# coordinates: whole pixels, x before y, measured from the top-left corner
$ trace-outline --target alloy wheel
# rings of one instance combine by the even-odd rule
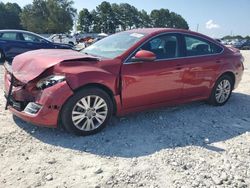
[[[231,91],[231,84],[229,80],[224,79],[224,80],[221,81],[218,85],[216,89],[215,96],[217,102],[221,104],[222,103],[223,103],[229,98]]]
[[[83,131],[91,131],[96,129],[102,125],[106,119],[107,118],[108,110],[108,106],[104,99],[98,96],[94,95],[91,95],[84,97],[77,102],[73,108],[72,113],[72,121],[75,127]]]

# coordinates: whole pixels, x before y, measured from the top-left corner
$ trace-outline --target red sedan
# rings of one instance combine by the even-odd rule
[[[60,123],[69,131],[79,135],[87,135],[95,133],[103,129],[113,115],[120,116],[129,113],[167,105],[175,105],[200,100],[207,101],[211,104],[217,106],[224,105],[230,97],[232,90],[237,87],[241,79],[243,71],[243,58],[239,51],[233,48],[228,48],[208,37],[191,31],[175,29],[159,28],[155,29],[140,29],[117,33],[97,42],[80,52],[69,50],[39,50],[27,52],[16,57],[13,62],[12,69],[6,65],[5,84],[5,93],[7,100],[6,106],[17,116],[32,123],[49,127],[57,127]]]

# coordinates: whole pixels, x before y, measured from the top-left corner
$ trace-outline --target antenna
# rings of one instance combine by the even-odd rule
[[[196,31],[197,33],[199,30],[199,24],[197,24]]]

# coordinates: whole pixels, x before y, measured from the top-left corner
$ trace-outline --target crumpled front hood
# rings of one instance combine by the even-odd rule
[[[87,61],[91,59],[96,59],[98,58],[92,56],[83,54],[72,50],[57,50],[53,49],[49,50],[41,49],[43,50],[36,50],[27,52],[22,54],[15,57],[12,64],[12,68],[15,78],[24,83],[27,83],[37,77],[41,74],[47,69],[51,67],[64,61],[73,60],[85,60]]]

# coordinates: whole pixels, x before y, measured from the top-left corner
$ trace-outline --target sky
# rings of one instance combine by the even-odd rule
[[[236,35],[241,35],[243,36],[250,35],[250,0],[128,0],[124,1],[118,0],[105,0],[111,3],[128,3],[134,6],[139,10],[143,9],[150,13],[154,9],[166,8],[183,16],[186,21],[188,22],[190,30],[196,31],[198,27],[198,32],[208,35],[211,37],[218,38],[231,34]],[[90,10],[92,10],[104,0],[74,0],[75,3],[74,6],[79,11],[83,8],[87,8]],[[27,4],[32,3],[32,0],[0,0],[5,3],[8,2],[16,2],[22,7]]]

